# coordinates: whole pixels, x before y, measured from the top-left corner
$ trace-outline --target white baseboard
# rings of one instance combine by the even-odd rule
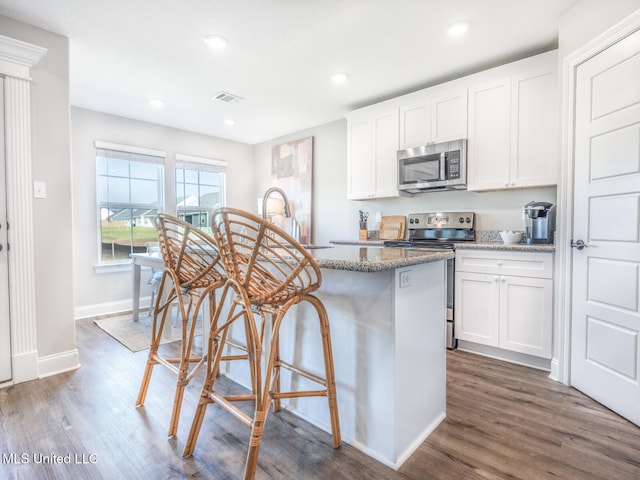
[[[42,378],[74,370],[80,367],[78,351],[75,349],[70,351],[60,353],[39,358],[38,362],[39,378]]]
[[[458,349],[464,351],[481,355],[488,357],[545,371],[549,372],[551,369],[551,359],[547,359],[493,347],[466,341],[458,340]]]
[[[76,321],[77,320],[103,315],[131,312],[132,310],[132,302],[130,298],[125,300],[75,307],[74,313]],[[150,307],[151,296],[140,297],[140,308],[143,309]]]
[[[37,379],[39,377],[38,366],[38,362],[37,349],[29,352],[25,352],[18,354],[14,354],[12,358],[12,382],[15,384]]]
[[[553,358],[551,361],[549,378],[555,381],[560,381],[560,366],[559,361],[557,358]]]

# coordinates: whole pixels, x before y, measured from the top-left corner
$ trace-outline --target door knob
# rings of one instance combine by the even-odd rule
[[[571,243],[571,247],[580,250],[588,246],[583,240],[580,239],[575,241],[572,240]]]

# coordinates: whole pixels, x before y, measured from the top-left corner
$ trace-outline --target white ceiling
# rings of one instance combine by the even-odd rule
[[[558,17],[578,0],[130,0],[0,0],[0,13],[70,38],[71,105],[253,144],[341,118],[345,112],[433,84],[557,47]],[[215,53],[202,41],[206,34],[221,34],[229,40],[228,49]],[[446,35],[447,26],[458,20],[468,21],[471,27],[464,38],[451,38]],[[222,90],[245,98],[238,104],[226,104],[210,98]],[[336,71],[345,71],[350,76],[345,84],[334,86],[328,77]],[[166,105],[159,110],[148,105],[148,98],[161,98]],[[225,117],[237,120],[235,128],[224,125]]]

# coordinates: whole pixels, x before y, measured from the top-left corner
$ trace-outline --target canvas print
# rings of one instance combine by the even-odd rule
[[[280,224],[286,231],[297,237],[302,244],[311,244],[312,180],[313,152],[313,137],[308,137],[274,146],[272,152],[271,185],[282,189],[285,193],[291,209],[291,217],[287,218],[282,215],[278,215],[279,218],[274,218],[274,223]],[[280,198],[276,193],[273,198]]]

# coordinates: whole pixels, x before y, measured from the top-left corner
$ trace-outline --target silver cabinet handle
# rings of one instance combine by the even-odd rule
[[[576,249],[581,250],[586,247],[588,247],[588,245],[582,240],[581,239],[574,241],[572,239],[571,243],[571,247]]]

